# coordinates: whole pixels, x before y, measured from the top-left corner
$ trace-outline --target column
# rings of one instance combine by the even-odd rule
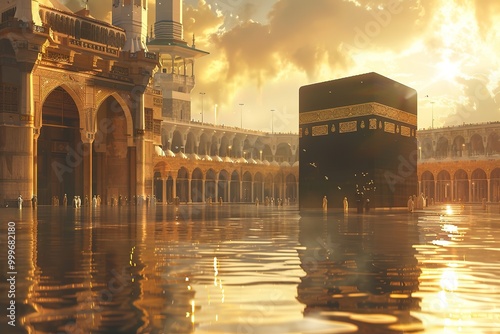
[[[261,183],[261,199],[263,203],[265,199],[265,182],[263,178],[263,181]]]
[[[204,203],[205,203],[206,199],[206,181],[205,174],[202,178],[202,182],[201,197],[201,202]]]
[[[468,179],[469,189],[469,203],[472,203],[472,198],[473,200],[472,195],[473,197],[472,187],[472,183],[471,179]]]
[[[146,163],[146,144],[144,136],[145,132],[144,106],[144,92],[135,92],[135,98],[139,99],[136,112],[137,117],[135,121],[136,125],[135,127],[136,155],[136,196],[140,196],[145,195]]]
[[[451,192],[450,196],[451,202],[453,202],[455,197],[454,188],[455,188],[454,185],[456,181],[454,180],[453,179],[450,183],[450,194]]]
[[[39,133],[40,130],[34,127],[33,132],[34,130],[33,145],[33,194],[38,196],[38,192],[37,188],[38,182],[38,162],[37,149]]]
[[[423,191],[422,190],[422,182],[420,179],[418,182],[418,193],[416,194],[420,195]]]
[[[239,185],[240,183],[239,196],[239,201],[242,202],[243,200],[243,182],[240,178]]]
[[[294,194],[295,194],[295,201],[298,201],[299,185],[299,182],[296,182],[296,190]]]
[[[192,180],[190,176],[188,176],[188,197],[187,201],[188,203],[192,203],[191,192],[191,186],[192,182],[191,182]]]
[[[172,198],[174,201],[177,196],[176,188],[177,188],[176,176],[172,176],[173,181],[172,190]]]
[[[489,176],[487,179],[487,202],[490,203],[491,201],[491,179]]]
[[[217,203],[218,201],[219,196],[218,193],[219,180],[218,175],[215,179],[215,201],[213,202]]]
[[[26,135],[26,147],[25,147],[27,155],[23,160],[27,160],[25,166],[29,166],[26,170],[26,183],[24,191],[22,192],[22,196],[28,201],[33,195],[33,174],[37,174],[29,167],[33,166],[34,150],[33,131],[34,110],[32,73],[31,69],[28,71],[20,71],[21,77],[20,118],[21,124],[20,124],[23,131]],[[20,168],[24,169],[24,167],[15,165],[14,168]],[[18,156],[19,159],[24,157]],[[19,195],[18,193],[15,198]]]
[[[83,143],[83,195],[82,202],[85,198],[86,195],[89,200],[89,205],[92,200],[92,179],[93,181],[92,172],[92,141],[93,140],[89,139]],[[89,207],[93,207],[90,204]]]
[[[252,179],[251,184],[251,189],[250,202],[254,202],[255,198],[254,197],[254,182]]]
[[[168,178],[164,177],[162,179],[162,199],[163,205],[165,205],[167,201],[167,194],[166,190],[167,186],[167,179]]]
[[[231,202],[231,180],[228,180],[227,183],[227,196],[228,194],[227,202]]]

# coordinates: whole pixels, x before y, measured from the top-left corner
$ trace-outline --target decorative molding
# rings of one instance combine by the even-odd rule
[[[103,101],[113,93],[113,90],[107,88],[99,87],[94,87],[94,97],[95,95],[94,105],[98,108],[100,107]],[[91,89],[91,87],[88,88]]]
[[[377,128],[377,119],[375,118],[370,118],[369,121],[369,129],[372,130],[376,130]]]
[[[405,126],[401,126],[401,134],[402,136],[411,137],[412,133],[411,134],[411,129],[409,127]]]
[[[341,122],[339,125],[339,133],[357,132],[357,121],[350,121],[348,122]]]
[[[353,119],[351,118],[374,115],[383,117],[410,125],[415,126],[417,125],[417,116],[410,113],[406,112],[387,106],[374,102],[368,103],[327,109],[315,111],[305,112],[299,114],[299,124],[301,125],[336,120]]]
[[[395,124],[391,122],[384,122],[384,131],[387,132],[391,133],[395,133]]]
[[[321,125],[319,126],[313,126],[312,129],[312,136],[319,136],[328,135],[328,125]]]
[[[21,114],[19,115],[20,121],[21,122],[23,122],[29,124],[34,124],[34,117],[33,115]]]

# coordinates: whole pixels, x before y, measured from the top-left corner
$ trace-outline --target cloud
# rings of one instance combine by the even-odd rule
[[[224,83],[226,85],[225,96],[230,97],[241,83],[251,83],[261,87],[265,83],[282,76],[284,71],[293,71],[301,73],[307,78],[308,83],[316,80],[325,69],[330,73],[340,73],[355,65],[355,55],[376,50],[400,52],[413,43],[415,37],[424,34],[429,18],[426,12],[430,12],[437,1],[429,0],[426,8],[417,0],[400,1],[396,0],[362,1],[343,1],[317,0],[313,3],[301,0],[281,0],[275,2],[265,21],[260,22],[250,19],[256,8],[256,2],[247,2],[246,6],[232,7],[237,13],[241,13],[238,23],[232,26],[226,20],[222,21],[213,7],[204,1],[199,1],[196,7],[188,6],[184,18],[186,31],[193,30],[203,43],[197,43],[197,47],[210,51],[208,71],[200,76],[205,86]],[[203,70],[206,59],[200,60]],[[202,73],[198,66],[198,73]]]
[[[457,83],[461,84],[463,88],[463,94],[462,98],[463,102],[455,101],[455,111],[445,119],[445,125],[458,125],[470,123],[478,123],[491,121],[500,119],[500,82],[494,84],[494,89],[490,91],[491,83],[488,74],[474,76],[470,78],[457,78]]]
[[[497,54],[500,50],[497,42],[500,29],[496,23],[500,18],[500,2],[492,0],[315,0],[184,0],[184,36],[189,45],[194,33],[197,48],[211,53],[196,60],[196,85],[193,96],[193,110],[200,109],[197,91],[205,92],[205,109],[218,103],[218,111],[239,110],[238,103],[245,102],[245,110],[287,110],[295,115],[299,89],[301,85],[369,71],[376,71],[398,80],[405,72],[404,83],[433,96],[437,110],[454,110],[453,116],[439,118],[447,123],[481,120],[498,116],[498,104],[474,98],[473,87],[485,82],[494,102],[500,74]],[[111,23],[112,0],[89,1],[91,16]],[[82,0],[67,0],[63,3],[73,10],[80,10],[83,5]],[[150,9],[148,26],[154,25],[155,0],[148,0]],[[251,119],[270,118],[262,112]],[[475,73],[487,73],[483,79]],[[431,114],[422,109],[422,115]]]

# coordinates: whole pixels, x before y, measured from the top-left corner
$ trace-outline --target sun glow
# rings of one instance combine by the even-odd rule
[[[458,77],[462,75],[461,68],[461,63],[459,62],[455,62],[451,61],[448,59],[443,59],[442,61],[436,64],[436,68],[438,75],[438,77],[444,80],[453,81]]]

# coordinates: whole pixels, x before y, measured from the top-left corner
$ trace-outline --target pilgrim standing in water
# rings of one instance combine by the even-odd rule
[[[413,212],[414,210],[414,203],[412,195],[411,197],[410,195],[407,203],[408,209],[409,212]]]
[[[347,197],[344,197],[343,201],[343,205],[344,213],[348,213],[348,201]]]

